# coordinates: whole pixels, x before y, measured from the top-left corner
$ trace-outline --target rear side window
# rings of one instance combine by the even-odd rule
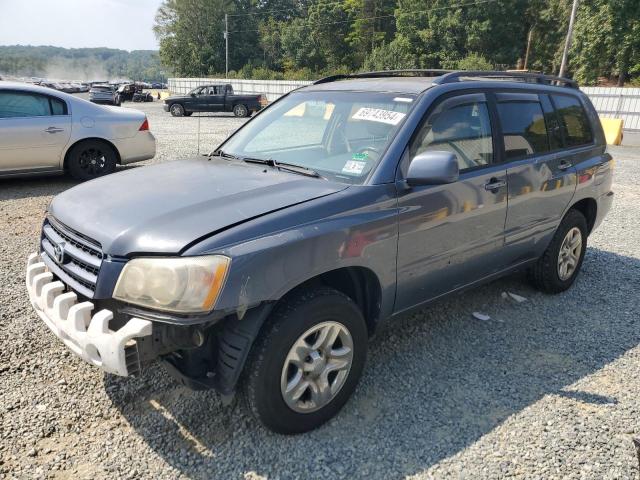
[[[584,145],[592,143],[593,137],[589,121],[583,106],[577,98],[563,95],[554,95],[552,98],[560,121],[560,125],[565,141],[565,147],[572,147]]]
[[[506,159],[511,160],[523,158],[536,154],[548,152],[550,148],[543,111],[539,102],[529,101],[498,102],[498,113],[502,128],[505,149]]]
[[[461,171],[483,166],[491,163],[493,158],[493,143],[490,118],[486,101],[484,94],[469,94],[443,101],[428,118],[420,130],[417,137],[410,147],[410,159],[426,151],[446,151],[455,154]]]
[[[67,115],[67,107],[65,102],[59,99],[50,97],[51,110],[52,114],[53,115]]]
[[[51,115],[49,97],[42,95],[29,93],[15,92],[0,92],[0,118],[32,117],[45,116]]]

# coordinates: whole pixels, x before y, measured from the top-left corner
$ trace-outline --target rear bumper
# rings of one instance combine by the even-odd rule
[[[112,140],[120,155],[121,163],[123,165],[153,158],[156,153],[156,139],[150,131],[138,131],[133,137],[121,139]]]
[[[136,339],[152,335],[152,321],[132,317],[117,331],[110,330],[109,323],[113,318],[113,313],[109,310],[103,309],[91,316],[94,304],[88,301],[79,303],[76,293],[66,291],[63,282],[54,281],[53,275],[37,254],[31,254],[28,259],[26,275],[26,284],[30,301],[36,312],[54,334],[74,353],[89,363],[113,374],[124,376],[138,372],[140,368]]]

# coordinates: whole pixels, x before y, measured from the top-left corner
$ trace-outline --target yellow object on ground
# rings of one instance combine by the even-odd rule
[[[605,135],[606,139],[606,143],[610,145],[619,145],[622,143],[623,133],[623,119],[608,118],[604,118],[600,118]]]

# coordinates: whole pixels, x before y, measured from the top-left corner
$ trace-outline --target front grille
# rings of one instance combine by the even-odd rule
[[[80,234],[68,228],[51,218],[47,218],[43,225],[41,240],[41,255],[43,260],[54,274],[75,291],[89,298],[93,298],[96,287],[98,275],[103,258],[103,254],[99,243]],[[56,247],[60,247],[57,254]]]

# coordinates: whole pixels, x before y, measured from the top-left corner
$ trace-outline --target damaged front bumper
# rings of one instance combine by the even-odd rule
[[[56,280],[37,254],[31,254],[28,259],[26,275],[26,283],[31,304],[40,317],[59,339],[72,351],[87,362],[113,374],[124,376],[136,374],[140,369],[136,338],[146,337],[152,335],[152,321],[131,317],[119,330],[113,331],[108,326],[113,317],[112,311],[103,309],[91,315],[95,305],[87,300],[78,304],[78,296],[73,292],[65,292],[65,284]]]

